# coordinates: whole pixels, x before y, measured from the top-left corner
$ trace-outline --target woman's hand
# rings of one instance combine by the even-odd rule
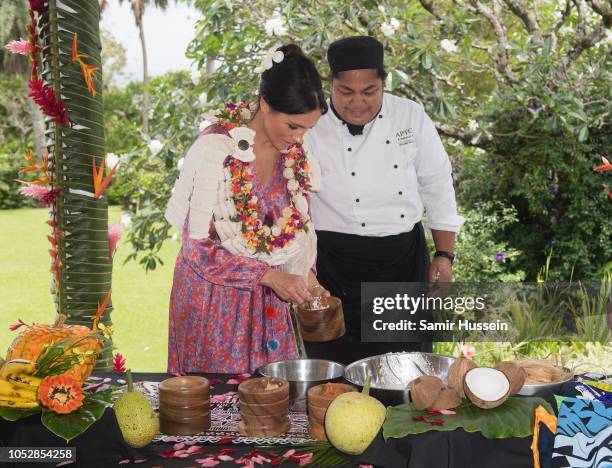
[[[272,289],[283,301],[292,302],[299,305],[314,300],[305,280],[301,276],[282,272],[270,268],[261,279],[260,283]]]
[[[308,286],[311,293],[315,296],[326,297],[330,297],[331,295],[318,281],[311,269],[308,274]]]

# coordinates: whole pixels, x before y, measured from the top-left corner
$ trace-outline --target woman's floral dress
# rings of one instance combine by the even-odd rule
[[[267,263],[250,257],[233,255],[220,245],[219,239],[211,222],[209,239],[189,239],[187,225],[183,233],[183,244],[177,259],[170,302],[168,360],[168,372],[175,374],[194,372],[234,373],[252,372],[258,367],[269,362],[297,357],[296,342],[288,305],[277,297],[271,289],[260,285],[260,280],[270,267]],[[274,223],[290,200],[282,170],[278,161],[272,178],[265,188],[260,184],[257,177],[253,177],[253,190],[258,199],[258,212],[266,215],[262,222],[269,225]],[[223,131],[217,126],[210,126],[203,133]],[[251,172],[255,170],[254,162],[249,164]]]

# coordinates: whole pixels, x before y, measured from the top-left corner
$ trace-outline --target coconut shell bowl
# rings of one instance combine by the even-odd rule
[[[345,334],[345,325],[342,304],[339,298],[331,296],[332,297],[317,297],[312,301],[299,306],[297,310],[297,315],[301,328],[303,340],[309,342],[327,342],[339,338]]]
[[[241,422],[239,424],[239,430],[242,435],[252,437],[272,437],[287,432],[290,426],[290,421],[288,416],[289,406],[289,384],[286,380],[272,377],[262,377],[247,380],[241,383],[238,388],[240,403]]]

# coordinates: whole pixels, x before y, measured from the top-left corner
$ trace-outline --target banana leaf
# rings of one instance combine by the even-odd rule
[[[499,407],[487,410],[479,408],[468,401],[464,401],[460,406],[455,409],[456,415],[431,415],[424,411],[417,410],[410,404],[404,404],[388,408],[386,419],[383,426],[383,436],[385,440],[389,438],[399,438],[409,435],[420,434],[431,430],[440,431],[450,431],[461,428],[467,432],[481,432],[484,437],[491,439],[503,439],[517,437],[530,437],[532,433],[535,409],[541,404],[549,413],[554,414],[550,404],[541,398],[533,397],[511,397]],[[431,424],[432,419],[438,419],[443,421],[442,425]],[[425,417],[425,421],[414,421],[421,417]]]

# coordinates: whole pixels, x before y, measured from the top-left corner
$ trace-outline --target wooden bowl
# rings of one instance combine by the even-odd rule
[[[240,421],[239,426],[239,431],[241,435],[251,437],[273,437],[288,432],[290,426],[290,422],[288,416],[286,420],[282,425],[275,427],[247,426],[244,421]]]
[[[327,408],[333,399],[343,393],[350,392],[354,392],[358,391],[356,387],[350,384],[336,383],[325,383],[327,384],[318,385],[309,389],[307,396],[308,398],[308,404],[314,406]],[[325,391],[330,388],[334,391],[331,395],[325,393]]]
[[[207,378],[196,376],[181,376],[167,379],[161,382],[159,386],[159,393],[160,403],[163,401],[174,406],[185,406],[185,401],[202,399],[207,400],[209,396],[209,382]]]
[[[314,439],[323,441],[327,441],[324,425],[320,423],[309,418],[309,430],[310,436]]]
[[[287,397],[286,399],[271,403],[263,404],[251,404],[240,401],[240,409],[241,413],[252,415],[264,415],[287,414],[289,407],[289,398]]]
[[[262,377],[260,378],[253,378],[242,382],[238,387],[239,398],[241,402],[248,404],[264,404],[275,403],[289,398],[289,384],[287,380],[273,377]],[[269,390],[264,389],[269,385],[278,386],[276,388]]]
[[[328,307],[323,309],[311,309],[306,306],[298,306],[297,315],[301,328],[304,341],[315,342],[324,342],[333,340],[345,335],[345,325],[342,304],[340,299],[332,296],[327,298]]]
[[[194,435],[208,430],[210,426],[210,413],[204,415],[206,416],[176,422],[160,418],[160,430],[163,434],[170,435]]]
[[[183,418],[195,417],[199,415],[204,415],[210,412],[210,407],[207,403],[202,405],[193,407],[176,407],[160,405],[159,412],[160,418],[164,418],[169,420],[176,421]]]

